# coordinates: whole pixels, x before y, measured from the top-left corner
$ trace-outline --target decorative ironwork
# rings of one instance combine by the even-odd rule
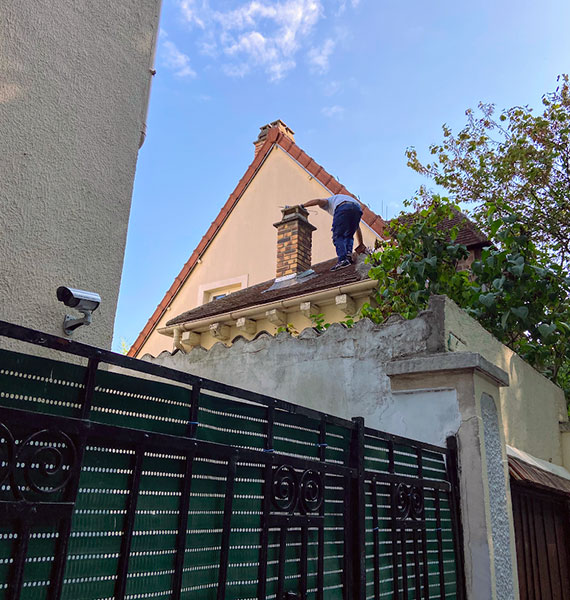
[[[121,545],[113,565],[107,563],[105,573],[115,571],[114,598],[123,600],[126,594],[135,529],[148,533],[146,545],[136,544],[143,552],[155,550],[155,521],[136,523],[140,495],[156,490],[154,478],[142,476],[148,470],[168,483],[157,488],[172,493],[171,474],[181,478],[177,512],[178,534],[169,548],[175,552],[174,579],[164,584],[174,600],[182,599],[187,547],[220,547],[207,561],[219,561],[219,567],[192,569],[193,583],[218,588],[213,597],[223,600],[235,578],[230,562],[233,539],[249,550],[253,562],[258,548],[258,578],[246,596],[292,600],[313,596],[362,600],[369,596],[369,577],[374,577],[374,598],[378,600],[392,589],[393,597],[408,598],[409,585],[415,586],[415,596],[445,597],[447,580],[457,581],[457,600],[464,599],[461,568],[456,447],[442,448],[366,428],[363,421],[353,422],[280,400],[230,386],[0,321],[0,334],[90,360],[87,367],[17,354],[1,349],[0,386],[12,393],[15,383],[24,393],[46,379],[49,389],[39,391],[58,400],[59,378],[68,383],[64,391],[79,409],[46,403],[29,410],[27,401],[0,402],[0,512],[12,538],[1,558],[13,562],[1,581],[11,598],[18,598],[32,570],[27,568],[28,555],[54,562],[40,586],[54,600],[76,596],[76,581],[64,579],[69,542],[77,525],[106,541],[109,530],[121,533]],[[171,384],[164,393],[174,405],[182,400],[181,417],[161,422],[160,432],[147,427],[149,422],[134,417],[92,420],[91,409],[111,400],[96,393],[109,374],[98,363],[113,365],[185,385],[181,394]],[[224,397],[223,418],[252,419],[252,429],[265,422],[264,453],[257,444],[229,439],[202,439],[199,422],[210,410],[206,391]],[[313,432],[312,443],[318,439],[317,459],[313,448],[284,456],[274,446],[281,427],[299,428],[298,442],[307,444],[306,430]],[[126,416],[140,396],[139,380],[114,372],[113,386],[128,397],[129,406],[119,405]],[[74,541],[75,556],[92,562],[92,553],[102,547],[91,535]],[[439,479],[424,478],[421,453],[447,467]],[[443,544],[449,541],[448,527],[452,527],[456,564],[446,558]],[[109,595],[107,574],[93,583],[93,595]],[[45,523],[58,528],[55,546],[42,538]],[[144,495],[145,510],[162,507],[163,497]],[[84,506],[94,506],[78,519],[73,518],[78,490]],[[371,525],[374,567],[368,568],[369,548],[364,545]],[[252,510],[238,510],[244,497],[251,498]],[[197,518],[191,526],[189,508],[195,501]],[[365,493],[367,481],[372,483],[372,507]],[[162,420],[153,407],[139,412]],[[402,450],[408,455],[403,470],[397,460]],[[391,564],[391,582],[380,577]],[[188,426],[175,429],[168,423],[180,420]],[[255,520],[260,505],[259,536]],[[376,448],[365,446],[365,434]],[[22,374],[31,381],[12,380]],[[6,365],[17,365],[15,376]],[[63,374],[51,376],[53,367]],[[217,498],[210,508],[208,496]],[[385,543],[391,537],[391,554]],[[254,413],[251,405],[265,409]],[[430,500],[424,510],[424,494]]]
[[[293,512],[297,504],[298,494],[298,481],[297,474],[293,468],[287,465],[282,465],[274,471],[273,475],[272,492],[272,500],[275,506],[280,510],[288,512]]]
[[[300,478],[295,470],[290,465],[283,465],[274,470],[272,484],[272,501],[276,508],[284,512],[293,513],[300,503],[300,511],[304,514],[317,512],[322,504],[324,497],[324,492],[322,476],[319,472],[311,469],[307,469],[301,474]]]
[[[399,483],[394,487],[393,498],[393,504],[395,511],[395,517],[399,520],[403,520],[410,518],[417,520],[422,518],[424,507],[424,501],[422,489],[417,486],[408,486],[403,483]]]
[[[300,487],[299,499],[300,498],[301,509],[303,513],[317,512],[323,503],[324,497],[324,493],[322,476],[316,471],[308,469],[301,476],[299,487]]]
[[[10,489],[14,497],[18,500],[26,500],[30,493],[50,495],[65,489],[74,471],[77,459],[77,453],[74,443],[68,435],[59,430],[45,429],[32,433],[19,444],[7,426],[0,422],[0,442],[2,449],[3,460],[0,469],[0,486],[8,480]],[[24,481],[20,481],[22,474]]]

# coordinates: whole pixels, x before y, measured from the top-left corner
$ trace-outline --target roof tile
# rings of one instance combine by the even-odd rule
[[[270,290],[276,279],[274,279],[243,289],[185,312],[167,322],[167,326],[193,321],[255,306],[267,304],[280,300],[349,284],[367,279],[366,269],[358,269],[354,265],[335,271],[330,271],[330,267],[334,265],[337,259],[336,258],[312,266],[315,275],[300,279],[298,283]]]

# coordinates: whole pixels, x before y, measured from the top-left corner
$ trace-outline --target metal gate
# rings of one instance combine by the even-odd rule
[[[169,598],[178,599],[390,599],[464,598],[454,439],[444,449],[366,428],[361,418],[348,421],[293,404],[2,322],[0,334],[86,359],[85,366],[0,349],[0,587],[8,599],[92,600]],[[135,376],[109,371],[105,364],[137,372]]]

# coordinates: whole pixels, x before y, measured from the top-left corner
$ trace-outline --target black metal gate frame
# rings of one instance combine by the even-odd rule
[[[0,335],[88,359],[80,418],[31,413],[20,409],[0,407],[2,434],[10,444],[11,428],[29,427],[35,418],[41,432],[58,431],[71,446],[73,461],[64,483],[59,486],[63,494],[60,502],[32,502],[23,497],[11,477],[17,458],[17,448],[9,448],[9,461],[3,480],[10,480],[14,501],[0,501],[0,513],[5,520],[18,522],[18,536],[6,596],[10,600],[20,599],[31,525],[37,521],[60,522],[57,547],[51,572],[48,600],[59,600],[61,595],[73,512],[86,444],[120,439],[120,445],[135,450],[135,455],[114,595],[115,600],[124,600],[137,501],[145,452],[167,448],[186,457],[179,518],[172,599],[180,600],[186,538],[186,517],[188,513],[194,458],[203,457],[227,461],[227,474],[223,518],[223,530],[217,598],[223,600],[226,594],[229,545],[236,466],[238,461],[264,464],[264,488],[258,598],[265,599],[269,527],[279,527],[280,558],[284,558],[288,527],[301,527],[301,589],[307,589],[307,532],[309,527],[318,529],[317,599],[324,600],[323,583],[323,480],[328,473],[346,478],[344,510],[355,518],[347,518],[345,524],[345,595],[347,599],[362,600],[366,599],[365,498],[368,488],[371,494],[375,541],[378,534],[378,510],[375,491],[378,482],[389,482],[391,491],[394,574],[398,572],[396,553],[403,551],[403,574],[406,570],[406,531],[412,529],[417,589],[421,588],[417,546],[422,544],[425,561],[425,522],[423,518],[423,488],[445,488],[451,491],[458,575],[458,599],[465,596],[462,569],[462,545],[458,497],[456,438],[449,438],[446,452],[450,484],[424,479],[421,475],[421,448],[441,452],[442,448],[412,441],[417,448],[420,478],[394,475],[394,443],[410,443],[410,440],[364,427],[364,420],[359,417],[349,421],[305,407],[192,375],[23,327],[0,321]],[[101,362],[191,386],[191,405],[185,437],[98,423],[90,420],[97,371]],[[239,448],[196,439],[198,400],[202,389],[267,406],[267,428],[264,451]],[[292,457],[273,454],[273,426],[276,409],[307,416],[321,422],[319,460]],[[352,430],[349,466],[325,462],[325,433],[327,423]],[[388,441],[390,452],[389,473],[368,472],[364,468],[364,436],[380,437]],[[284,566],[280,560],[277,598],[300,598],[284,589]],[[400,591],[397,574],[393,583],[393,599],[409,599],[405,576]],[[375,543],[374,598],[380,598],[378,544]],[[445,598],[440,531],[438,536],[441,598]],[[438,497],[436,493],[437,520],[440,528]],[[424,581],[425,599],[429,598],[429,590]],[[422,570],[427,578],[427,563]]]

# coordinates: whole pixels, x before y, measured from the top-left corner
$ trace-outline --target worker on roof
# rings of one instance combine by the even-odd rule
[[[353,239],[356,233],[358,245],[355,251],[362,254],[366,249],[363,243],[362,233],[359,225],[363,212],[360,203],[352,197],[344,194],[338,194],[325,198],[317,198],[304,202],[301,206],[305,207],[318,206],[333,215],[332,232],[332,238],[337,254],[337,262],[330,270],[335,271],[348,266],[352,263]]]

